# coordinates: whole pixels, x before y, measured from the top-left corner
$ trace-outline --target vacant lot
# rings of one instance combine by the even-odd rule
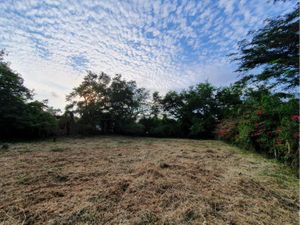
[[[132,138],[118,137],[98,137],[81,139],[61,139],[54,143],[49,141],[31,143],[13,144],[7,150],[0,152],[0,224],[58,224],[134,224],[138,225],[155,224],[258,224],[298,224],[298,212],[299,208],[298,195],[298,179],[287,168],[257,155],[245,152],[218,141],[206,141],[171,139]]]

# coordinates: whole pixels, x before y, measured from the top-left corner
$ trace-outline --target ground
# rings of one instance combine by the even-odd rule
[[[219,141],[209,141],[173,139],[136,138],[118,137],[95,137],[91,138],[72,138],[59,139],[55,142],[47,141],[10,144],[8,150],[2,150],[0,154],[0,225],[37,224],[131,224],[135,225],[158,224],[170,225],[207,224],[274,224],[278,225],[299,224],[298,213],[299,208],[298,179],[291,170],[283,165],[253,153],[249,153]]]

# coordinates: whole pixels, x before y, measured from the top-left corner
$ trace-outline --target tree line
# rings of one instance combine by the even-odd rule
[[[0,136],[2,140],[24,138],[36,138],[56,136],[63,134],[78,134],[85,135],[108,134],[119,134],[139,136],[220,139],[227,141],[248,149],[253,149],[295,167],[299,166],[299,97],[296,93],[299,87],[299,4],[292,12],[284,16],[268,21],[266,25],[252,34],[253,38],[239,42],[239,51],[230,57],[239,64],[238,71],[241,75],[241,79],[227,87],[218,88],[207,82],[197,84],[187,89],[180,91],[170,91],[163,96],[158,92],[151,93],[143,88],[138,87],[135,81],[127,81],[119,74],[112,76],[103,73],[88,72],[79,86],[74,88],[67,98],[68,103],[63,114],[59,114],[57,110],[47,106],[47,102],[33,100],[33,92],[24,86],[22,77],[10,68],[9,64],[4,59],[4,50],[0,55]]]

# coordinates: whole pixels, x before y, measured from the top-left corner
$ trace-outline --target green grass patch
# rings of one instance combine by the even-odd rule
[[[290,168],[285,165],[283,165],[278,162],[274,160],[271,160],[274,162],[274,166],[273,168],[271,167],[264,169],[260,175],[270,177],[275,179],[277,183],[286,188],[288,187],[292,187],[298,189],[299,189],[300,185],[299,184],[299,177],[298,179],[299,174],[298,170]]]
[[[28,185],[32,183],[32,178],[28,176],[21,176],[17,177],[17,183],[21,185]]]
[[[53,148],[49,151],[54,152],[63,152],[68,149],[60,147],[59,147],[55,147]]]

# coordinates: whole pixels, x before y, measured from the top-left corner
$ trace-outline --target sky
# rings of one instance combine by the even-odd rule
[[[237,51],[237,43],[247,37],[248,32],[264,26],[266,18],[274,18],[292,10],[296,1],[278,2],[274,4],[272,0],[214,0],[180,1],[142,0],[136,1],[98,0],[19,0],[0,0],[0,49],[5,49],[8,54],[6,60],[10,62],[11,68],[21,74],[27,87],[34,90],[36,100],[48,99],[50,106],[63,109],[66,103],[64,98],[74,87],[79,85],[88,70],[95,72],[104,72],[112,75],[119,73],[127,80],[135,80],[139,87],[143,87],[152,91],[158,91],[164,94],[170,90],[181,90],[198,83],[207,81],[217,86],[226,86],[239,78],[235,72],[236,66],[227,55]]]

